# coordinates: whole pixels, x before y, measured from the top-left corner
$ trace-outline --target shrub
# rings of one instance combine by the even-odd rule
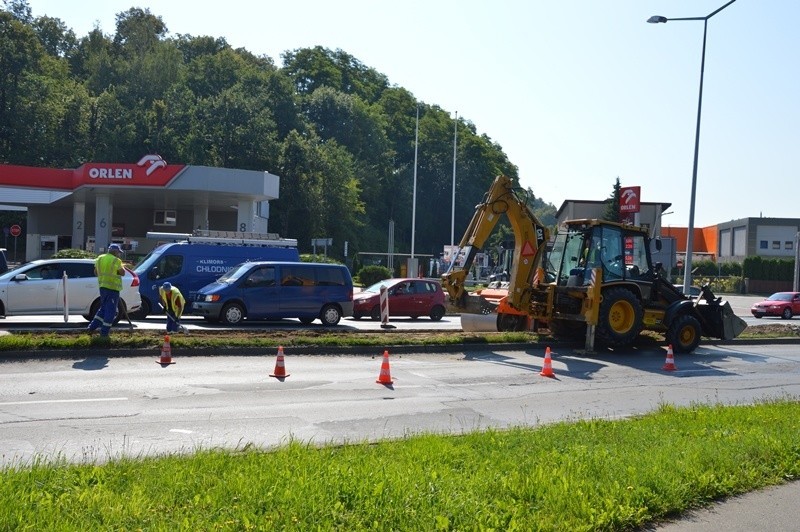
[[[384,279],[391,278],[392,274],[389,268],[382,266],[366,266],[360,270],[357,275],[359,282],[365,286],[369,286]]]
[[[85,250],[72,248],[68,248],[66,249],[62,249],[53,254],[52,258],[56,259],[69,258],[89,258],[93,259],[96,258],[96,254]]]

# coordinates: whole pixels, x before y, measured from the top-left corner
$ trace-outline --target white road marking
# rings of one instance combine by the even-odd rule
[[[70,403],[102,402],[119,401],[127,401],[128,397],[112,397],[108,398],[100,398],[78,399],[51,400],[29,401],[7,402],[0,403],[0,406],[31,405],[34,404],[47,404]]]

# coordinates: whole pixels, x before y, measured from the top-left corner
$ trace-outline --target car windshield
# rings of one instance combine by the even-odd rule
[[[376,283],[364,289],[363,292],[366,292],[379,293],[380,291],[381,286],[385,286],[389,287],[389,280],[384,280]]]
[[[244,275],[249,272],[253,264],[245,262],[235,266],[223,275],[216,280],[216,282],[224,283],[229,284],[235,282]]]
[[[772,295],[766,300],[773,301],[791,301],[792,299],[792,294],[790,293],[777,293]]]

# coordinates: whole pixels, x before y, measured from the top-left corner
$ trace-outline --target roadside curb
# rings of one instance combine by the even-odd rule
[[[545,350],[547,346],[555,350],[561,348],[580,349],[584,346],[579,343],[554,342],[481,343],[476,342],[440,345],[396,345],[374,346],[283,346],[283,350],[286,355],[303,355],[336,356],[361,355],[381,356],[385,349],[392,354],[449,354],[453,353],[483,351],[492,352]],[[82,359],[93,357],[119,358],[157,356],[161,347],[143,348],[99,348],[82,349],[84,350],[63,349],[12,351],[0,351],[0,359],[11,360],[68,359]],[[173,344],[172,351],[174,357],[213,356],[271,356],[277,354],[277,347],[240,347],[176,348]],[[800,338],[776,338],[774,339],[739,339],[701,343],[699,347],[761,345],[765,344],[778,345],[800,345]],[[657,350],[667,346],[652,346]],[[597,350],[598,355],[607,351]],[[644,350],[651,350],[650,345]]]

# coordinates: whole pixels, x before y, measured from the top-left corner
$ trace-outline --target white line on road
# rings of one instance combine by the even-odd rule
[[[102,402],[119,401],[127,401],[128,397],[112,397],[108,398],[100,398],[78,399],[52,400],[30,401],[6,402],[0,403],[0,406],[28,405],[35,404],[45,404],[68,403]]]

